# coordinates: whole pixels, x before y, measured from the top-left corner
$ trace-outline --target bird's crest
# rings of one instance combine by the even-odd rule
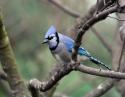
[[[56,29],[53,25],[51,26],[50,27],[46,33],[45,36],[46,39],[49,35],[56,33]]]

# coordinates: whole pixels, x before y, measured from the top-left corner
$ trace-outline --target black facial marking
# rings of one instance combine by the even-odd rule
[[[57,31],[55,34],[57,38],[56,42],[57,40],[57,45],[59,42],[59,37]]]
[[[59,41],[59,37],[57,31],[55,34],[57,39],[56,42],[57,40],[57,45],[54,47],[50,48],[50,50],[54,50],[58,47]]]
[[[53,39],[54,36],[48,36],[46,39],[50,40]]]

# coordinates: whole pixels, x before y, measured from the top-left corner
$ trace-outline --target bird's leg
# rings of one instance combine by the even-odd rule
[[[99,65],[99,71],[100,73],[102,69]]]
[[[67,68],[67,65],[69,64],[64,63],[63,66],[63,68]]]
[[[74,71],[79,64],[80,66],[80,61],[74,62],[76,61],[71,60],[71,62],[70,66],[71,66]]]

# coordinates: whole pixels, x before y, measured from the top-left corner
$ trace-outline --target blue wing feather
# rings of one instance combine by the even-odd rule
[[[82,56],[85,56],[90,57],[91,55],[90,54],[85,48],[81,47],[80,47],[78,51],[78,54]]]
[[[65,44],[69,52],[72,52],[72,48],[74,47],[74,40],[67,36],[63,35],[59,33],[60,40]]]
[[[63,44],[65,44],[67,48],[70,53],[72,52],[72,48],[74,47],[74,40],[67,36],[63,35],[59,33],[60,40],[63,42],[65,43]],[[89,57],[90,55],[90,54],[85,48],[81,47],[78,49],[78,54],[81,56],[85,56]]]

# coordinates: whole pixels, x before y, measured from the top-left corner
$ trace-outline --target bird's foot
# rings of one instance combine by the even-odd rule
[[[28,84],[30,87],[34,87],[34,88],[39,90],[41,88],[42,84],[42,82],[37,79],[31,79]]]
[[[76,66],[77,68],[80,64],[80,62],[78,60],[77,62],[71,63],[71,66],[73,70],[76,70]]]
[[[99,68],[99,72],[101,72],[102,68],[100,66]]]

